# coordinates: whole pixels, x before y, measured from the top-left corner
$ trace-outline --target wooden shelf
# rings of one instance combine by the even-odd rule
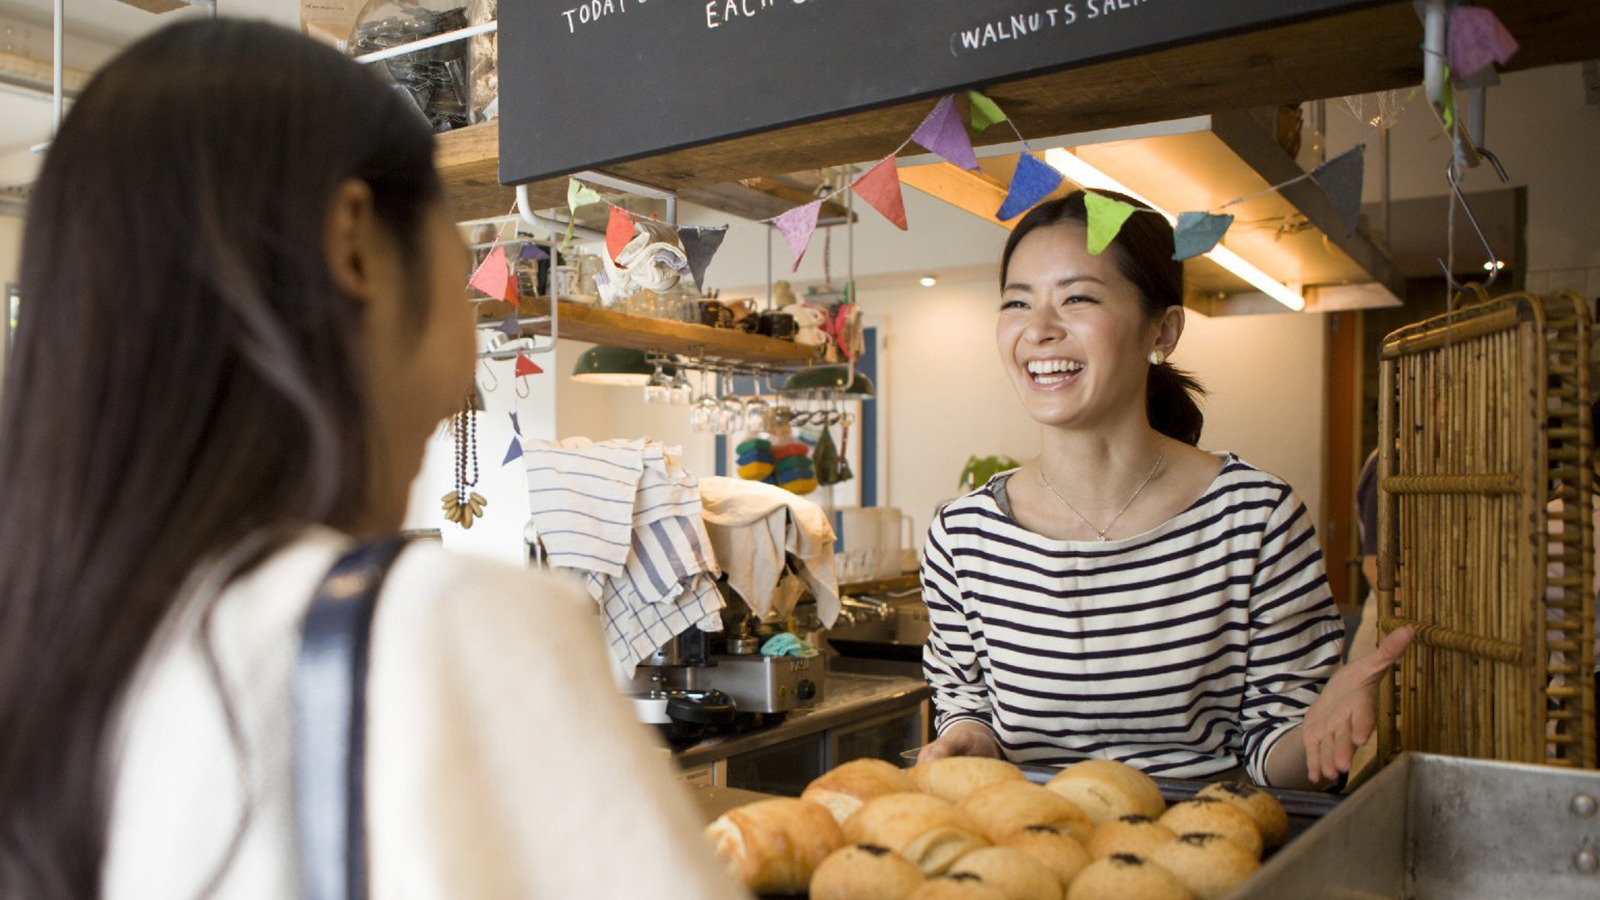
[[[559,317],[559,337],[602,345],[674,354],[692,358],[780,367],[801,367],[820,360],[816,349],[810,346],[738,331],[615,312],[562,300]],[[548,314],[548,299],[524,299],[521,309],[522,316],[537,317]],[[496,309],[503,316],[509,311],[505,304],[485,304],[484,319],[492,322]],[[524,325],[526,335],[549,335],[548,323]]]
[[[1168,48],[1164,50],[984,86],[1026,136],[1041,138],[1168,120],[1203,114],[1416,86],[1422,81],[1421,26],[1411,3],[1388,2],[1337,15]],[[659,154],[604,167],[607,174],[673,191],[878,159],[903,142],[927,113],[932,101],[925,99]],[[1559,0],[1487,0],[1522,46],[1507,68],[1517,70],[1600,57],[1600,3]],[[462,219],[504,214],[511,206],[515,192],[498,184],[498,125],[491,123],[447,133],[440,138],[439,165]],[[559,207],[565,203],[565,177],[532,182],[529,195],[537,208]],[[974,138],[977,144],[1008,143],[1016,137],[1006,128],[993,128]]]

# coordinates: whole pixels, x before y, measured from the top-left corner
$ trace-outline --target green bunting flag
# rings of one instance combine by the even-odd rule
[[[970,106],[970,121],[973,131],[981,133],[992,125],[1004,122],[1008,120],[1007,116],[994,101],[980,92],[968,90],[968,95]]]
[[[1135,211],[1135,206],[1088,191],[1084,197],[1087,214],[1088,248],[1091,253],[1098,255],[1116,238],[1125,222]]]

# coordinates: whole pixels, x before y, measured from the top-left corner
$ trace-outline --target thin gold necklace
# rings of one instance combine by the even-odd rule
[[[1158,453],[1157,460],[1147,476],[1103,530],[1097,527],[1058,492],[1051,484],[1045,474],[1042,460],[1038,470],[1040,481],[1046,489],[1095,532],[1098,542],[1107,542],[1106,535],[1154,478],[1164,459],[1164,446]]]

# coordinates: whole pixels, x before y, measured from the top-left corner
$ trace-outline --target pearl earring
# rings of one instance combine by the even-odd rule
[[[1152,366],[1161,366],[1166,360],[1166,355],[1159,349],[1153,349],[1148,358]]]

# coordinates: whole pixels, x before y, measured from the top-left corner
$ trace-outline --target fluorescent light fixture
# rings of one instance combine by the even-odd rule
[[[923,276],[919,282],[922,287],[927,288],[931,288],[937,285],[937,277],[931,276]]]
[[[1141,195],[1064,148],[1052,148],[1044,152],[1045,161],[1083,189],[1116,191],[1133,197],[1161,214],[1172,224],[1176,224],[1176,217]],[[1306,306],[1303,296],[1265,273],[1219,243],[1214,249],[1204,255],[1291,310],[1300,311]]]

